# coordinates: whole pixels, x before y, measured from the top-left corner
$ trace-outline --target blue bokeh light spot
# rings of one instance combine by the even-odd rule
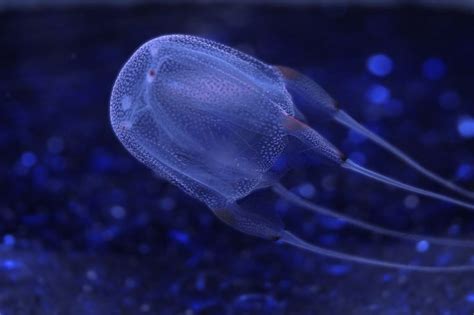
[[[178,242],[178,243],[185,244],[189,243],[189,235],[186,233],[182,231],[176,230],[172,230],[169,232],[169,236],[174,240]]]
[[[466,180],[471,178],[474,174],[474,168],[470,165],[466,163],[462,163],[458,168],[456,173],[456,177],[457,179]]]
[[[416,250],[419,252],[425,252],[429,249],[430,245],[428,241],[424,240],[420,240],[416,245]]]
[[[21,162],[23,166],[29,168],[36,164],[37,160],[37,158],[35,154],[33,152],[27,151],[28,152],[24,152],[21,157]]]
[[[423,75],[427,78],[431,80],[436,80],[441,79],[444,75],[446,71],[446,67],[444,61],[439,58],[428,58],[423,64]]]
[[[314,197],[316,191],[314,187],[311,183],[302,183],[298,188],[298,192],[301,196],[306,198],[310,198]]]
[[[375,75],[380,77],[384,77],[388,75],[392,72],[393,67],[393,63],[391,58],[388,56],[384,54],[374,54],[376,55],[371,55],[367,60],[367,61],[366,65],[369,72]]]
[[[2,261],[0,261],[0,265],[2,269],[7,270],[13,270],[18,268],[19,267],[19,263],[17,261],[10,259],[6,259]]]
[[[329,274],[335,276],[339,276],[347,274],[351,269],[351,265],[345,264],[333,264],[325,267],[325,271]]]
[[[470,138],[474,137],[474,118],[469,116],[463,116],[458,119],[458,124],[457,128],[460,135],[464,138]]]
[[[14,236],[9,234],[6,234],[3,238],[3,244],[6,246],[11,247],[15,245],[16,240]]]
[[[474,290],[473,292],[469,292],[466,296],[465,299],[467,302],[474,303]]]
[[[391,94],[389,89],[382,85],[376,84],[372,86],[368,90],[367,94],[369,101],[375,104],[381,104],[389,100]]]

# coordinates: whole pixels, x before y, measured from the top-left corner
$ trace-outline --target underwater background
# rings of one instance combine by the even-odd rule
[[[431,274],[372,267],[330,259],[242,234],[221,223],[205,206],[147,170],[124,149],[113,133],[109,119],[109,97],[116,76],[128,57],[145,41],[164,34],[181,33],[192,34],[219,41],[250,54],[270,64],[282,64],[296,68],[319,82],[350,114],[436,172],[474,190],[474,15],[470,9],[409,6],[321,6],[313,3],[244,5],[217,3],[164,3],[111,6],[103,4],[73,5],[35,5],[35,1],[0,2],[0,245],[0,314],[184,314],[472,314],[474,310],[474,273]],[[321,163],[310,156],[303,156],[283,179],[284,184],[299,195],[347,214],[391,228],[430,235],[474,239],[474,215],[464,209],[402,192]],[[454,250],[421,242],[402,242],[360,231],[337,220],[311,214],[271,194],[261,197],[263,203],[279,212],[290,229],[321,246],[368,256],[410,263],[441,265],[474,262],[474,249]],[[308,121],[357,162],[407,182],[440,191],[437,187],[361,136],[311,115],[311,108],[303,109]]]

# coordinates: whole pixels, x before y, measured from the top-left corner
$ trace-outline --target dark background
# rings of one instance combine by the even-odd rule
[[[474,90],[471,83],[474,76],[474,19],[470,13],[405,6],[389,9],[360,7],[193,5],[157,5],[149,6],[48,8],[0,12],[0,188],[0,314],[444,314],[471,314],[474,310],[474,273],[448,274],[426,274],[365,266],[329,259],[241,234],[219,222],[205,206],[155,176],[126,152],[112,132],[108,112],[110,90],[121,66],[141,43],[163,34],[182,33],[204,36],[240,49],[271,64],[284,64],[301,70],[323,85],[354,117],[407,152],[433,170],[469,188],[474,189]],[[467,210],[401,192],[323,164],[307,156],[302,157],[282,181],[294,191],[316,202],[374,223],[411,232],[473,239],[474,217]],[[324,217],[310,214],[275,197],[252,201],[279,210],[288,228],[316,244],[361,255],[405,262],[438,265],[466,263],[473,260],[473,249],[456,250],[434,246],[418,251],[416,244],[378,237]],[[437,187],[361,137],[329,122],[321,122],[305,107],[307,120],[358,162],[408,182],[440,191]],[[383,53],[392,60],[393,70],[383,77],[372,74],[366,66],[370,56]]]

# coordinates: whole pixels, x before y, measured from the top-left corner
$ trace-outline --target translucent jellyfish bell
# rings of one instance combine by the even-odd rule
[[[186,36],[165,36],[150,41],[138,49],[120,73],[113,90],[111,105],[111,119],[114,130],[121,141],[132,154],[160,175],[174,182],[187,192],[212,207],[219,205],[222,199],[236,200],[251,193],[262,179],[262,175],[271,167],[286,145],[286,135],[280,126],[281,112],[293,115],[293,105],[281,78],[276,70],[239,52],[213,42]]]
[[[312,211],[336,217],[366,230],[403,239],[420,240],[451,246],[474,247],[473,242],[408,234],[373,225],[302,200],[284,188],[270,170],[284,150],[289,150],[289,142],[298,141],[317,154],[342,167],[361,174],[380,182],[423,195],[455,204],[473,210],[474,205],[454,198],[409,185],[357,165],[312,128],[305,124],[294,100],[298,99],[311,104],[316,111],[366,136],[421,173],[444,186],[467,197],[473,197],[472,193],[463,189],[427,170],[398,149],[359,124],[345,112],[336,107],[332,98],[312,80],[289,68],[268,65],[245,54],[221,44],[197,37],[182,35],[170,35],[156,38],[146,43],[137,50],[120,71],[112,92],[110,110],[112,126],[117,136],[129,152],[163,178],[175,184],[188,194],[205,203],[222,220],[238,230],[251,235],[283,242],[320,254],[368,264],[425,271],[457,271],[474,269],[471,265],[441,267],[415,266],[357,256],[326,249],[307,243],[285,229],[277,214],[255,209],[244,209],[238,205],[238,201],[261,187],[273,186],[273,191],[295,204]]]

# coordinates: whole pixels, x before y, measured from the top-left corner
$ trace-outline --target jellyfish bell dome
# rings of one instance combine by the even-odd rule
[[[113,129],[124,146],[137,158],[160,175],[177,183],[189,193],[196,196],[196,191],[208,190],[217,191],[228,199],[236,200],[249,194],[260,183],[265,172],[269,170],[286,145],[286,134],[281,126],[281,117],[294,115],[294,108],[279,71],[243,53],[223,45],[197,37],[182,35],[168,35],[151,40],[139,48],[123,67],[114,85],[111,98],[110,113]]]

